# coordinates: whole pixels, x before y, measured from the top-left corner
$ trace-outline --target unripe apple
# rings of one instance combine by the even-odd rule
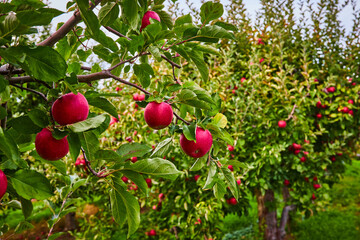
[[[183,133],[180,137],[180,145],[183,151],[189,156],[195,158],[199,158],[205,155],[211,148],[213,141],[211,133],[207,130],[205,130],[197,126],[196,131],[196,141],[197,142],[186,139],[185,135]]]
[[[278,126],[281,128],[285,128],[287,124],[286,125],[286,121],[282,120],[281,120],[279,121],[278,122]]]
[[[89,112],[89,106],[87,101],[85,97],[80,93],[75,94],[73,93],[69,93],[62,96],[56,100],[52,106],[51,110],[52,114],[54,120],[61,125],[73,124],[74,123],[86,120],[88,116]]]
[[[8,183],[7,181],[7,177],[6,176],[2,170],[0,170],[0,200],[3,197],[6,192]]]
[[[234,149],[234,146],[230,145],[227,145],[227,147],[230,152],[234,151],[235,147]]]
[[[335,87],[331,86],[333,87],[328,87],[327,90],[329,93],[334,93],[336,91]]]
[[[35,143],[35,147],[37,152],[43,159],[50,160],[58,160],[64,157],[69,151],[69,145],[67,140],[67,136],[63,138],[60,140],[55,139],[52,135],[52,133],[49,129],[45,128],[43,130],[36,135]]]
[[[148,232],[148,236],[156,236],[156,231],[153,229],[152,229]]]
[[[144,111],[144,116],[145,120],[149,127],[150,127],[157,130],[165,128],[170,125],[173,119],[173,112],[172,108],[169,104],[164,102],[158,103],[154,101],[155,102],[150,102],[146,107]]]
[[[142,19],[142,22],[140,30],[141,31],[150,24],[150,18],[154,19],[160,22],[161,21],[159,16],[156,12],[152,11],[147,11],[144,15]]]
[[[290,181],[286,179],[284,181],[284,185],[287,186],[290,184]]]

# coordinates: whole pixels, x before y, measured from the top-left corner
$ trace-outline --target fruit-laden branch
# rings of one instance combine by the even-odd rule
[[[54,46],[56,42],[57,42],[61,39],[77,25],[81,20],[82,19],[80,14],[79,10],[76,10],[71,18],[59,28],[56,32],[46,39],[45,40],[38,44],[38,46]],[[95,8],[101,1],[102,0],[95,0],[93,4],[91,1],[90,6],[90,8],[91,10]]]
[[[110,173],[106,174],[105,174],[101,171],[102,172],[97,172],[93,169],[92,168],[90,164],[90,161],[87,159],[85,151],[81,146],[81,150],[83,154],[83,155],[86,165],[86,166],[93,175],[100,178],[104,178],[110,175]]]
[[[111,32],[120,37],[124,37],[129,40],[131,40],[131,38],[129,38],[120,33],[114,29],[113,29],[110,27],[105,27],[107,30]],[[161,59],[162,58],[168,62],[173,66],[178,67],[176,68],[181,68],[181,66],[169,59],[164,55],[161,55]],[[151,53],[142,53],[142,55],[148,55]]]

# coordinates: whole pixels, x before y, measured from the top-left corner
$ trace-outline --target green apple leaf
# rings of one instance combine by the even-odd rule
[[[211,2],[213,1],[208,1],[203,4],[200,9],[200,13],[201,21],[204,25],[208,23],[213,20],[220,18],[223,14],[224,11],[223,6],[221,3]]]

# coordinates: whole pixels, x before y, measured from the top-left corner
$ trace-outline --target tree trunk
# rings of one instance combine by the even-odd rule
[[[255,192],[255,194],[257,202],[258,215],[259,223],[259,228],[260,232],[262,232],[264,231],[265,223],[265,209],[264,196],[262,195],[260,190],[256,189]]]
[[[295,210],[296,206],[294,205],[285,205],[282,212],[280,223],[278,230],[278,238],[279,240],[283,240],[284,239],[286,235],[286,231],[285,229],[288,224],[290,221],[290,214],[289,216],[290,211],[291,211]],[[289,190],[287,187],[283,187],[283,199],[286,204],[290,198]]]
[[[277,240],[277,222],[276,205],[275,201],[274,192],[271,190],[266,190],[264,198],[265,206],[265,221],[266,225],[265,234],[265,240]]]

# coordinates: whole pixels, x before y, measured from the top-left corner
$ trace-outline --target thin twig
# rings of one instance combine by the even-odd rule
[[[148,55],[150,53],[143,52],[127,60],[122,61],[111,67],[107,69],[107,71],[111,71],[118,67],[119,66],[124,64],[128,62],[131,62],[137,58],[144,55]]]
[[[80,38],[76,33],[75,29],[73,27],[72,30],[74,34],[77,38],[77,39],[86,50],[89,48],[85,45],[84,44],[81,40]]]
[[[174,116],[178,119],[184,122],[185,124],[190,125],[190,122],[187,121],[180,117],[177,113],[173,112]]]
[[[172,65],[173,76],[174,80],[177,84],[181,85],[181,82],[176,78],[175,73],[175,67],[176,66]]]
[[[132,39],[124,35],[112,28],[108,26],[104,26],[104,28],[116,35],[120,37],[123,37],[130,41]]]
[[[104,175],[102,172],[97,173],[99,172],[97,172],[93,169],[92,168],[90,164],[90,162],[87,158],[85,152],[85,151],[81,146],[81,151],[82,151],[85,162],[87,167],[91,173],[95,176],[100,178],[104,178],[110,175],[110,173]]]
[[[81,70],[90,71],[91,71],[92,68],[90,67],[85,66],[81,66]]]
[[[108,76],[118,81],[130,86],[134,87],[143,92],[146,94],[150,95],[152,94],[141,87],[133,83],[129,82],[114,75],[109,72],[108,71]]]
[[[286,120],[287,121],[291,119],[292,117],[293,119],[294,112],[297,106],[295,103],[294,105],[291,112]]]
[[[28,91],[36,94],[40,96],[47,102],[48,102],[48,100],[46,96],[44,96],[46,95],[42,93],[32,89],[20,86],[13,83],[11,83],[9,84],[20,89]]]

